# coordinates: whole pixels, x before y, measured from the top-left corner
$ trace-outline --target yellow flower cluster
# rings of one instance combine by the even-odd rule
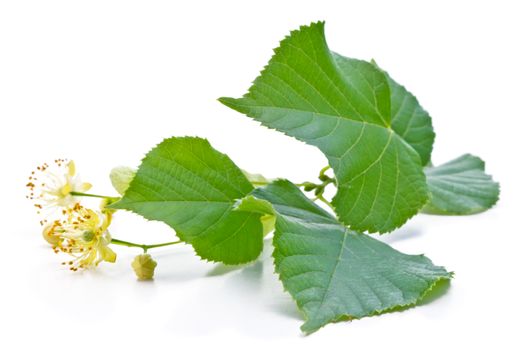
[[[45,216],[40,222],[44,227],[42,236],[53,248],[56,253],[62,252],[70,255],[72,259],[62,263],[68,266],[70,270],[75,271],[79,269],[97,266],[101,261],[116,262],[116,253],[107,246],[111,243],[111,237],[108,230],[112,217],[112,211],[102,208],[100,211],[86,208],[80,204],[74,194],[82,194],[91,188],[91,184],[82,182],[77,175],[74,162],[61,159],[56,159],[52,168],[46,163],[38,167],[32,173],[26,186],[29,190],[28,198],[34,201],[38,213]],[[60,219],[48,220],[49,215],[55,213],[59,211]]]

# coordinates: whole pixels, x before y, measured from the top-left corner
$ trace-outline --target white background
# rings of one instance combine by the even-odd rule
[[[523,349],[524,286],[523,159],[525,53],[524,48],[525,12],[517,2],[329,1],[24,1],[0,2],[0,74],[1,230],[0,347],[4,349],[165,348],[257,348],[282,347],[325,348],[440,349],[447,347]],[[167,136],[196,135],[208,138],[217,149],[230,155],[238,165],[248,170],[298,181],[314,179],[326,160],[317,150],[265,128],[215,101],[220,96],[241,96],[271,56],[272,50],[289,30],[316,20],[326,20],[327,41],[334,51],[353,58],[374,59],[417,96],[432,116],[437,136],[432,157],[436,165],[467,152],[481,156],[487,163],[487,169],[502,185],[501,201],[493,210],[472,217],[416,217],[398,231],[380,238],[406,253],[422,253],[457,274],[446,294],[430,303],[402,312],[329,325],[307,338],[300,333],[301,317],[275,277],[268,248],[259,261],[245,268],[229,268],[200,261],[189,247],[164,248],[152,252],[159,265],[154,283],[137,283],[129,264],[138,250],[117,246],[117,264],[101,264],[98,270],[72,274],[60,266],[63,257],[55,256],[41,238],[37,215],[24,197],[26,177],[38,163],[61,157],[75,159],[82,178],[94,184],[93,192],[113,194],[107,175],[111,167],[123,164],[136,166],[146,151]],[[132,214],[123,213],[116,218],[112,232],[115,237],[149,243],[172,240],[172,232],[161,223],[147,223]]]

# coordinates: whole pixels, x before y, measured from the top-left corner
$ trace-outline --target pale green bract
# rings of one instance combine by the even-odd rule
[[[261,253],[263,230],[259,214],[235,211],[231,210],[236,199],[244,197],[254,189],[238,167],[225,155],[212,148],[206,139],[189,137],[176,137],[165,140],[147,154],[121,200],[111,206],[117,209],[126,209],[141,215],[147,219],[163,221],[174,229],[181,240],[191,244],[199,256],[207,260],[232,264],[246,263],[255,259]]]
[[[352,231],[341,224],[332,216],[306,198],[298,188],[287,180],[279,180],[265,187],[256,189],[251,196],[237,204],[238,210],[277,215],[276,227],[273,241],[275,268],[286,290],[290,293],[305,316],[307,321],[300,328],[307,333],[312,333],[328,323],[347,318],[358,318],[373,315],[400,307],[413,305],[418,301],[441,280],[451,279],[452,275],[443,268],[433,265],[431,261],[422,255],[406,255],[367,235]]]
[[[326,155],[337,180],[337,193],[332,202],[340,220],[357,231],[388,232],[400,226],[419,211],[429,198],[422,165],[428,161],[432,147],[433,133],[429,117],[421,112],[417,100],[404,89],[390,79],[372,63],[346,58],[330,51],[324,38],[324,22],[302,27],[283,40],[270,61],[243,98],[220,98],[222,103],[257,120],[266,126],[283,132],[288,135],[317,147]]]
[[[493,181],[491,176],[485,173],[485,163],[479,158],[470,154],[466,154],[444,164],[436,167],[432,167],[425,169],[428,185],[431,195],[431,199],[422,210],[422,212],[431,214],[452,215],[465,215],[478,213],[486,210],[490,208],[498,201],[499,195],[499,184]]]
[[[110,180],[114,188],[120,195],[124,195],[135,175],[136,171],[135,169],[125,166],[119,166],[112,169],[110,173]]]
[[[258,186],[262,186],[272,182],[261,174],[253,173],[240,169],[245,176],[252,184],[253,185]]]

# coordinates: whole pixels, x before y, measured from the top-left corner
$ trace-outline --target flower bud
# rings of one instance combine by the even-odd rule
[[[54,224],[50,224],[46,226],[45,226],[42,232],[43,237],[47,242],[53,246],[55,246],[59,243],[60,237],[57,235],[55,235],[55,231],[56,225]]]
[[[327,176],[328,175],[322,174],[320,176],[319,174],[319,179],[324,182],[325,181],[329,180],[331,178]]]
[[[157,265],[156,261],[153,260],[150,254],[142,254],[135,257],[131,265],[134,270],[138,280],[149,280],[153,279],[154,271]]]
[[[317,188],[317,185],[313,183],[309,182],[306,182],[304,185],[304,190],[307,192],[309,192]]]

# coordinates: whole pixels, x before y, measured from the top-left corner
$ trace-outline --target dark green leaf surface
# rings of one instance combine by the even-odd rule
[[[152,220],[163,221],[175,229],[180,239],[191,244],[199,256],[207,260],[233,264],[245,263],[255,259],[262,250],[262,226],[259,214],[231,210],[236,200],[245,196],[252,191],[253,187],[240,170],[227,156],[213,149],[205,139],[184,137],[166,139],[146,155],[123,198],[112,207],[130,210]]]
[[[362,77],[364,72],[371,70],[370,64],[382,73],[376,72],[368,76],[376,78],[371,81],[377,80],[376,86],[383,84],[383,80],[385,77],[389,88],[389,92],[388,96],[381,96],[382,100],[377,99],[377,103],[390,107],[390,112],[384,112],[391,116],[391,128],[399,135],[419,154],[422,164],[426,164],[430,161],[435,135],[433,130],[432,121],[429,115],[420,105],[415,96],[391,78],[388,73],[380,69],[377,65],[375,61],[367,62],[342,56],[332,52],[341,73],[347,80],[352,82],[357,81]],[[363,90],[367,87],[361,87]]]
[[[422,255],[406,255],[375,239],[368,235],[352,231],[340,224],[336,219],[305,197],[301,191],[291,183],[285,180],[280,180],[265,187],[256,189],[253,193],[260,203],[252,199],[239,204],[239,210],[251,210],[261,213],[276,213],[277,218],[274,239],[274,251],[275,267],[286,290],[290,293],[305,316],[306,321],[301,328],[305,333],[313,332],[328,323],[347,318],[359,318],[380,313],[397,307],[412,305],[422,298],[439,281],[453,276],[443,268],[433,265],[430,260]],[[269,208],[268,203],[273,205],[273,209]]]
[[[499,197],[499,184],[492,180],[491,176],[485,173],[485,164],[480,158],[467,154],[442,165],[425,169],[428,185],[431,195],[431,199],[423,209],[424,213],[447,215],[465,215],[477,213],[487,210],[497,202]]]
[[[391,97],[392,129],[417,151],[421,159],[423,165],[427,165],[430,161],[435,135],[433,128],[431,119],[429,115],[421,106],[415,96],[405,89],[406,88],[396,82],[385,72],[390,87]]]
[[[419,135],[417,129],[407,126],[413,118],[409,115],[392,120],[391,94],[388,80],[383,72],[370,63],[346,58],[330,51],[324,38],[324,23],[316,23],[293,32],[282,41],[274,56],[243,98],[220,98],[222,103],[257,120],[263,124],[319,148],[327,157],[337,179],[338,191],[332,202],[340,219],[358,231],[387,232],[402,225],[409,218],[417,213],[427,200],[427,190],[420,155],[426,160],[428,148],[412,147],[411,142],[419,142],[425,135]],[[405,113],[405,106],[398,106],[401,94],[398,90],[392,103],[400,114]],[[393,128],[394,124],[398,124],[406,139]],[[397,85],[393,85],[395,90],[399,89]]]

